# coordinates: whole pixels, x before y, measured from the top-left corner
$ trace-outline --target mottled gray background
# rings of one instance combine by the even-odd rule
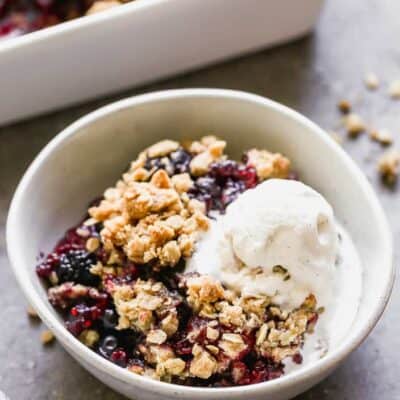
[[[65,399],[82,400],[91,399],[118,400],[122,398],[89,375],[57,343],[47,348],[42,347],[39,336],[43,326],[30,322],[26,316],[24,300],[10,271],[5,248],[4,226],[11,196],[24,170],[42,147],[59,131],[77,118],[103,104],[122,97],[156,89],[192,87],[215,87],[239,89],[264,95],[297,109],[327,129],[338,129],[339,114],[336,109],[337,100],[348,97],[369,123],[393,130],[396,141],[400,142],[400,103],[389,99],[387,95],[387,83],[400,76],[400,0],[327,0],[314,35],[291,44],[255,54],[137,90],[132,90],[110,99],[105,99],[0,129],[0,330],[0,388],[13,400]],[[301,396],[296,400],[371,400],[375,399],[400,400],[400,323],[399,316],[400,292],[397,284],[383,318],[366,342],[332,375],[319,385]],[[375,160],[382,150],[378,144],[371,143],[365,135],[354,141],[345,141],[344,147],[362,168],[376,189],[390,220],[396,243],[400,232],[400,205],[398,192],[387,189],[381,185],[375,171]],[[363,87],[362,79],[367,71],[373,71],[381,78],[381,88],[376,92],[369,92]],[[1,101],[7,101],[7,93],[1,93]]]

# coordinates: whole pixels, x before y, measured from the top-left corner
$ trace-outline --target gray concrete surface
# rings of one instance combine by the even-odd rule
[[[56,343],[51,347],[43,348],[39,340],[39,334],[44,327],[30,322],[25,313],[26,304],[10,271],[5,248],[5,226],[7,211],[12,194],[24,170],[42,147],[60,130],[80,116],[107,102],[126,96],[156,89],[191,87],[216,87],[240,89],[270,97],[302,112],[327,129],[337,129],[339,118],[335,105],[340,98],[348,98],[369,123],[392,130],[400,147],[400,102],[391,101],[387,95],[387,85],[393,78],[400,78],[400,3],[396,0],[328,0],[314,35],[291,44],[255,54],[137,90],[132,90],[110,99],[105,99],[0,129],[0,369],[0,388],[13,400],[38,400],[57,399],[86,400],[91,399],[118,400],[122,398],[92,377],[82,368]],[[396,284],[390,303],[384,316],[368,339],[333,375],[311,390],[297,398],[297,400],[376,400],[400,400],[400,321],[398,315],[400,303],[400,287]],[[345,141],[344,147],[362,168],[376,189],[389,218],[397,243],[400,233],[400,206],[398,190],[389,190],[381,185],[375,171],[375,160],[382,150],[377,143],[371,143],[365,135],[354,141]],[[362,81],[365,71],[376,71],[382,82],[379,91],[371,93],[364,88]],[[0,102],[7,101],[7,93],[2,93]]]

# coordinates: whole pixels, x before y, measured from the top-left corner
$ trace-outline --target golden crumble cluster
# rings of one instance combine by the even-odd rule
[[[175,266],[182,257],[188,257],[192,254],[196,238],[199,232],[207,230],[209,224],[204,205],[196,199],[190,199],[182,187],[190,178],[185,176],[171,179],[164,170],[159,170],[153,174],[149,182],[136,181],[137,174],[125,174],[124,179],[118,182],[115,188],[109,189],[104,193],[104,200],[97,206],[89,209],[89,215],[97,222],[101,222],[105,225],[101,232],[101,239],[105,249],[118,257],[118,249],[122,248],[127,257],[132,261],[140,264],[155,262],[159,266]]]
[[[304,334],[312,330],[317,318],[316,303],[314,296],[310,295],[300,307],[292,312],[283,312],[271,303],[267,296],[239,296],[223,288],[220,282],[206,275],[188,274],[181,277],[182,296],[178,296],[168,291],[161,282],[137,280],[133,285],[113,285],[112,294],[119,317],[118,329],[132,328],[144,334],[145,338],[139,349],[149,366],[134,365],[131,370],[136,373],[149,375],[154,378],[169,381],[174,377],[207,379],[215,373],[222,373],[228,369],[232,361],[248,350],[253,336],[255,343],[254,349],[262,356],[279,363],[284,359],[298,354],[304,339]],[[179,327],[179,305],[185,301],[193,309],[195,318],[199,318],[185,334],[186,346],[190,349],[189,358],[180,354],[174,337]]]
[[[254,166],[256,170],[258,177],[262,180],[273,178],[279,178],[283,179],[288,177],[290,170],[290,161],[285,157],[279,153],[272,153],[266,150],[251,149],[247,153],[248,163]]]

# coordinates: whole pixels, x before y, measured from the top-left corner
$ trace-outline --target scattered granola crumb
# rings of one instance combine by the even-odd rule
[[[365,84],[368,89],[371,90],[376,90],[379,86],[379,80],[375,73],[369,72],[371,73],[367,73],[364,79]]]
[[[40,337],[42,344],[46,345],[51,343],[53,342],[55,338],[53,334],[50,330],[46,330],[41,333]]]
[[[399,171],[400,161],[400,152],[397,150],[390,150],[382,155],[378,161],[378,170],[384,182],[389,185],[393,185],[396,182]]]
[[[354,137],[356,137],[366,129],[366,126],[363,120],[358,114],[352,113],[348,115],[347,115],[344,120],[344,124],[347,130],[349,136]]]
[[[392,81],[392,82],[389,87],[389,95],[394,99],[400,99],[400,79],[399,79]]]
[[[40,319],[40,318],[36,311],[33,307],[29,305],[26,310],[29,317],[33,319]]]
[[[344,114],[348,114],[351,110],[352,109],[351,105],[349,101],[342,99],[344,100],[339,101],[338,105],[338,109]]]
[[[386,146],[392,144],[393,140],[393,137],[390,131],[383,129],[380,130],[374,129],[370,131],[370,138],[375,141],[380,143],[382,145]]]

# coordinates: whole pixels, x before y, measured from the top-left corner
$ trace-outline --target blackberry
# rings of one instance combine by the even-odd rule
[[[211,164],[209,174],[196,180],[193,187],[189,192],[189,196],[204,202],[208,211],[213,210],[217,210],[224,212],[226,207],[236,199],[238,195],[247,189],[255,187],[258,182],[257,174],[254,168],[250,166],[244,165],[232,160],[222,160]]]
[[[58,268],[55,270],[59,281],[59,283],[69,282],[70,281],[90,286],[96,286],[99,282],[99,277],[96,276],[90,273],[91,266],[96,263],[96,256],[83,250],[71,250],[60,255]]]

